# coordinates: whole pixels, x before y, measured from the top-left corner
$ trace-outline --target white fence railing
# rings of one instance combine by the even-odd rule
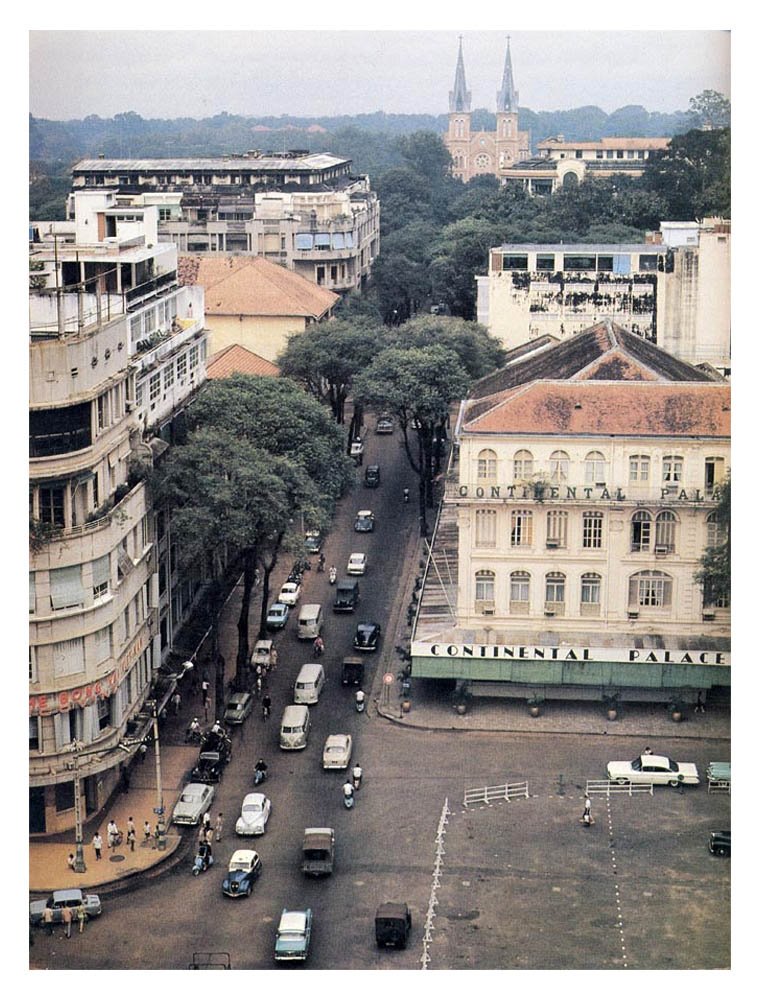
[[[447,798],[444,803],[438,826],[436,840],[436,856],[431,890],[424,928],[423,947],[421,962],[421,968],[427,971],[430,961],[430,945],[432,941],[432,936],[436,909],[438,902],[436,891],[440,886],[440,880],[442,871],[443,859],[445,853],[444,844],[445,830],[450,812]]]
[[[630,796],[637,793],[647,793],[653,796],[653,783],[634,783],[626,782],[622,783],[605,780],[588,780],[586,783],[586,794],[589,796],[594,795],[627,794]]]
[[[464,807],[479,803],[489,804],[490,802],[504,800],[509,801],[514,798],[529,798],[528,781],[526,781],[476,788],[464,790]]]

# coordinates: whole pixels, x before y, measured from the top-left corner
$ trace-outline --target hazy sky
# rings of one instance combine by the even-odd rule
[[[459,33],[463,35],[466,78],[473,106],[493,110],[503,71],[507,34],[511,37],[513,68],[521,105],[536,111],[595,105],[608,112],[633,103],[654,111],[687,110],[690,98],[709,88],[730,96],[730,33],[726,31],[635,30],[573,31],[512,30],[507,20],[499,30],[468,29],[462,25],[443,30],[388,30],[232,31],[32,30],[29,35],[30,112],[39,118],[66,119],[133,111],[146,118],[205,117],[222,112],[255,116],[288,114],[310,116],[383,112],[446,113],[454,77]]]

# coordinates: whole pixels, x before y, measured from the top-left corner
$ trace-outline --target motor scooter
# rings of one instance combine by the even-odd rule
[[[255,766],[254,773],[254,785],[255,787],[265,782],[267,778],[267,767],[262,760]]]
[[[357,790],[359,789],[361,783],[363,772],[361,767],[357,763],[354,767],[352,771],[352,776],[354,788]]]
[[[347,782],[343,787],[343,801],[346,809],[351,809],[354,805],[354,786]]]
[[[336,581],[337,577],[337,570],[335,566],[331,566],[329,570],[328,575],[329,584],[334,585]]]
[[[355,707],[357,712],[360,713],[364,712],[365,708],[365,695],[363,691],[360,690],[355,693]]]
[[[195,857],[192,870],[193,876],[198,876],[202,871],[206,871],[214,862],[214,858],[208,845],[201,845],[198,850]]]

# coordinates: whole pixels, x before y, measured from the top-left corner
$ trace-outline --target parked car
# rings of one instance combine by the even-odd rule
[[[312,554],[318,554],[322,548],[323,540],[321,532],[316,530],[312,531],[307,531],[305,534],[304,544],[307,553]]]
[[[372,488],[378,487],[381,481],[380,466],[378,465],[370,465],[365,468],[364,481],[365,486]]]
[[[246,795],[243,800],[241,808],[241,813],[236,823],[235,832],[241,836],[248,836],[263,835],[266,831],[266,825],[271,812],[271,803],[267,796],[261,793],[254,792]]]
[[[306,828],[304,832],[301,869],[304,874],[318,876],[331,874],[334,866],[334,853],[335,837],[333,828]]]
[[[232,746],[230,738],[225,731],[214,732],[213,728],[203,734],[201,738],[201,751],[208,752],[218,752],[224,759],[225,764],[230,761],[232,753]]]
[[[276,961],[305,961],[309,954],[312,932],[313,916],[311,908],[300,910],[291,910],[283,909],[276,934],[274,956]]]
[[[225,766],[227,762],[222,754],[217,751],[201,751],[197,762],[191,773],[191,777],[192,781],[204,784],[208,784],[217,783],[221,778]]]
[[[357,626],[353,642],[354,649],[365,651],[375,651],[378,647],[381,631],[380,624],[373,622],[360,622]]]
[[[271,630],[278,630],[284,628],[289,618],[290,608],[285,604],[278,601],[272,604],[266,616],[266,627]]]
[[[401,949],[405,949],[411,928],[411,913],[407,904],[387,902],[379,906],[376,912],[375,923],[375,930],[376,942],[379,947],[393,947]]]
[[[323,769],[344,769],[348,767],[350,761],[352,746],[352,736],[345,734],[336,734],[328,736],[325,742],[323,753]]]
[[[607,766],[607,773],[609,780],[621,783],[667,784],[675,787],[681,784],[695,785],[700,782],[696,765],[692,763],[678,763],[664,755],[641,755],[630,761],[610,761]]]
[[[238,725],[243,723],[252,710],[253,704],[253,699],[250,692],[234,692],[229,696],[223,719],[225,723],[231,725]]]
[[[375,429],[375,434],[392,434],[394,431],[394,419],[388,415],[382,415],[377,418]]]
[[[213,786],[201,783],[193,782],[185,786],[173,810],[172,820],[175,825],[198,825],[203,815],[210,807],[214,797],[215,791]]]
[[[349,575],[362,575],[365,573],[367,562],[367,557],[365,553],[359,552],[355,552],[350,554],[346,570]]]
[[[374,513],[370,510],[367,509],[358,511],[354,525],[354,529],[356,532],[365,533],[374,531],[375,524]]]
[[[83,893],[79,888],[75,889],[56,890],[45,900],[32,901],[29,906],[30,924],[36,926],[41,924],[43,912],[47,905],[51,908],[53,915],[53,923],[62,923],[62,909],[67,905],[73,910],[83,904],[88,917],[92,918],[102,913],[102,904],[99,896],[91,893]]]
[[[268,639],[259,639],[256,643],[251,658],[251,664],[254,668],[259,665],[268,668],[271,666],[272,661],[273,641]]]
[[[296,582],[286,582],[283,586],[278,596],[277,601],[290,607],[294,607],[300,598],[301,594],[301,584]]]
[[[262,866],[261,860],[255,851],[241,849],[234,852],[230,860],[227,873],[223,881],[222,890],[224,894],[231,897],[250,896],[254,883],[261,874]]]
[[[722,857],[731,857],[731,830],[725,831],[714,831],[710,833],[708,845],[709,851],[713,854]]]
[[[362,458],[364,451],[364,443],[360,438],[356,438],[351,442],[350,449],[350,456],[356,458]]]

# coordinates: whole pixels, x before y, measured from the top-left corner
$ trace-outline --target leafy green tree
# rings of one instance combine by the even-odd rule
[[[499,242],[499,228],[484,219],[466,218],[446,226],[433,245],[431,265],[432,293],[435,301],[445,303],[452,315],[473,319],[475,315],[476,291],[474,275],[487,273],[489,249]]]
[[[399,327],[393,339],[393,346],[425,348],[438,345],[452,351],[457,355],[459,362],[469,378],[474,381],[483,377],[501,366],[504,362],[506,353],[498,340],[491,336],[486,327],[474,322],[455,317],[429,315],[417,317]]]
[[[425,178],[429,184],[435,187],[443,184],[450,171],[452,163],[451,156],[440,134],[430,131],[417,131],[410,135],[402,136],[397,140],[397,146],[403,159],[413,173]]]
[[[695,97],[691,98],[689,104],[689,115],[692,120],[693,127],[698,128],[706,126],[710,128],[726,128],[731,126],[731,105],[729,100],[723,95],[713,90],[705,90]]]
[[[730,129],[720,129],[709,131],[694,130],[673,139],[668,149],[651,155],[648,160],[642,180],[645,188],[659,195],[667,206],[668,217],[688,220],[713,215],[730,216]]]
[[[715,490],[718,501],[715,513],[720,535],[718,544],[706,548],[700,560],[700,569],[695,575],[695,580],[702,585],[705,605],[730,600],[731,586],[731,542],[730,538],[731,518],[731,483],[730,476]]]

